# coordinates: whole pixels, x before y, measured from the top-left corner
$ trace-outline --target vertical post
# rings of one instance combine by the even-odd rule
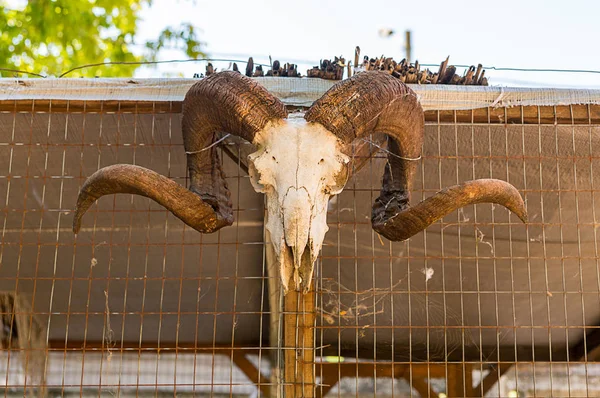
[[[290,397],[315,397],[315,358],[314,335],[316,315],[315,310],[315,292],[311,291],[305,294],[291,290],[287,295],[283,296],[281,286],[279,270],[271,243],[270,235],[265,227],[264,232],[265,250],[268,279],[270,314],[270,332],[269,336],[272,353],[270,357],[271,361],[271,379],[270,394],[271,398]]]
[[[315,299],[313,290],[305,294],[291,290],[284,296],[284,312],[283,316],[284,338],[284,369],[285,397],[315,397],[315,361],[314,333],[315,311]]]
[[[462,369],[461,364],[454,364],[447,363],[447,369],[446,392],[448,397],[453,398],[458,397],[465,396],[464,391],[464,385],[463,380]]]
[[[465,395],[468,397],[475,397],[476,395],[474,394],[473,387],[473,365],[469,363],[465,363],[464,365],[463,363],[464,381]]]
[[[411,32],[410,30],[406,30],[405,35],[405,42],[406,58],[407,64],[411,62],[412,49],[411,42]]]
[[[448,378],[446,382],[447,388],[446,387],[448,397],[473,397],[472,369],[472,365],[467,363],[462,364],[458,363],[451,364],[449,363],[447,367]]]
[[[264,227],[265,257],[268,277],[269,313],[270,322],[269,323],[269,331],[271,374],[270,380],[271,384],[270,393],[270,398],[278,398],[282,397],[282,376],[284,372],[284,362],[281,350],[282,325],[281,320],[282,303],[281,296],[281,285],[279,277],[279,271],[274,250],[272,246],[269,232]]]

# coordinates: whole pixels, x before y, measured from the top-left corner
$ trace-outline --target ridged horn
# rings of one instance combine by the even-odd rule
[[[73,227],[75,233],[79,232],[82,216],[97,199],[104,195],[120,193],[141,195],[150,198],[169,210],[188,225],[201,233],[210,233],[232,223],[232,218],[225,218],[215,212],[211,205],[203,201],[199,196],[168,178],[151,170],[139,166],[119,164],[100,169],[87,179],[82,187],[78,198]]]
[[[433,196],[426,199],[416,205],[399,212],[392,208],[388,210],[383,207],[372,219],[373,229],[391,241],[403,241],[423,230],[436,221],[457,209],[468,205],[480,203],[494,203],[504,206],[517,215],[523,222],[527,222],[527,217],[523,200],[515,187],[505,181],[494,179],[478,179],[443,189]]]
[[[287,117],[285,105],[256,82],[236,72],[226,71],[211,75],[194,84],[187,93],[183,102],[182,131],[191,183],[188,190],[167,178],[142,167],[127,165],[116,165],[101,169],[89,178],[80,191],[72,227],[76,233],[79,229],[81,218],[94,201],[104,195],[119,193],[131,193],[149,197],[165,207],[189,226],[203,233],[213,232],[233,223],[233,214],[229,191],[222,171],[216,146],[210,145],[216,141],[218,133],[227,133],[237,135],[252,142],[256,133],[262,129],[269,123]]]
[[[391,240],[405,240],[456,209],[473,203],[492,202],[502,205],[515,212],[524,222],[527,218],[523,201],[517,190],[510,184],[497,180],[482,180],[472,181],[440,192],[414,207],[410,207],[410,190],[422,149],[424,129],[424,114],[415,92],[399,80],[384,72],[370,71],[360,73],[335,85],[311,106],[305,115],[306,121],[320,123],[346,144],[373,133],[384,133],[388,135],[388,162],[385,168],[380,196],[374,203],[372,213],[372,222],[374,230]]]

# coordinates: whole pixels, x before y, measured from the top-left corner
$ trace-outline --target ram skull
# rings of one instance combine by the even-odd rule
[[[234,134],[256,145],[258,150],[249,156],[249,175],[255,191],[266,194],[267,210],[266,228],[269,232],[279,265],[282,284],[285,292],[292,289],[306,292],[310,287],[314,264],[328,229],[326,219],[328,198],[342,191],[347,181],[352,161],[352,142],[373,133],[388,134],[388,161],[385,168],[380,196],[373,205],[372,224],[375,231],[393,241],[406,240],[454,210],[467,205],[485,202],[503,205],[525,222],[527,216],[522,198],[513,186],[503,181],[491,179],[469,181],[443,190],[414,206],[410,206],[410,189],[423,143],[424,115],[415,93],[399,80],[383,72],[372,71],[358,74],[333,86],[306,113],[288,115],[285,105],[255,81],[235,72],[216,73],[194,84],[187,93],[183,103],[182,130],[191,182],[189,190],[156,172],[134,165],[114,165],[98,170],[84,183],[78,198],[73,227],[77,234],[83,214],[100,196],[118,193],[138,194],[151,198],[166,208],[188,225],[202,233],[211,233],[234,223],[229,191],[221,167],[216,146],[212,145],[221,131]]]

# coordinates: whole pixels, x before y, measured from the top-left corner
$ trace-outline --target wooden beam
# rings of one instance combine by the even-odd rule
[[[213,342],[173,341],[161,341],[160,347],[156,346],[156,341],[124,341],[116,340],[115,345],[120,348],[112,350],[126,353],[151,352],[159,352],[163,355],[176,352],[202,354],[223,353],[229,355],[232,350],[242,351],[248,354],[258,354],[261,350],[264,354],[269,341],[249,341],[233,346],[225,343],[213,345]],[[358,357],[361,361],[361,366],[380,369],[393,366],[397,367],[408,365],[405,358],[391,356],[389,347],[377,346],[378,350],[374,353],[372,345],[365,347],[361,346]],[[101,351],[107,347],[98,340],[69,340],[66,343],[64,338],[50,340],[48,344],[48,350],[55,352]],[[535,353],[536,363],[550,363],[548,355],[552,354],[554,362],[563,362],[567,360],[567,350],[557,348],[551,352],[538,347],[534,352],[529,345],[517,347],[520,361],[530,361]],[[437,361],[432,359],[430,365],[425,364],[426,352],[416,347],[413,351],[413,373],[417,370],[425,372],[428,366],[431,372],[436,372],[440,374],[432,377],[445,377],[445,372],[438,372],[439,367],[434,365],[441,365],[441,369],[445,369],[445,362],[441,359]],[[357,350],[352,346],[344,347],[340,350],[337,346],[329,346],[319,350],[325,356],[340,356],[348,358],[357,358]],[[514,364],[514,346],[501,346],[499,350],[499,356],[506,359],[498,362],[504,364]],[[480,357],[477,350],[465,347],[465,357],[469,360]],[[490,350],[494,349],[483,346],[482,350]],[[396,347],[397,352],[403,347]],[[461,359],[452,357],[453,361]],[[573,354],[569,359],[574,360]],[[372,360],[376,355],[377,361]],[[273,310],[269,310],[271,316]],[[416,362],[422,358],[422,362]]]
[[[561,125],[582,124],[600,124],[600,104],[588,104],[586,105],[530,106],[518,106],[510,108],[503,107],[493,108],[481,108],[470,110],[444,110],[440,111],[432,110],[425,111],[425,121],[431,123],[455,123],[468,124],[473,123],[508,124],[557,124]],[[182,101],[133,101],[129,100],[115,101],[45,100],[0,100],[0,112],[33,112],[72,113],[126,113],[147,114],[164,113],[179,114],[182,110]],[[302,111],[308,108],[289,106],[290,110]]]
[[[415,364],[384,362],[349,362],[333,363],[317,362],[315,365],[317,375],[329,372],[334,368],[337,373],[339,368],[343,377],[353,377],[357,375],[360,377],[373,377],[376,375],[379,377],[402,377],[412,367],[412,374],[420,377],[445,378],[446,372],[446,365],[442,363],[434,364],[419,363]]]
[[[437,398],[439,395],[433,388],[427,378],[417,377],[413,374],[412,380],[409,373],[407,373],[403,376],[408,383],[413,388],[419,393],[421,397],[426,398]]]
[[[513,365],[504,363],[503,364],[499,364],[498,368],[491,370],[480,382],[478,386],[474,387],[473,392],[474,392],[473,397],[484,397],[498,381],[500,377],[508,371]]]
[[[408,364],[380,363],[348,362],[332,363],[320,362],[315,364],[315,374],[322,377],[318,388],[315,395],[318,398],[324,396],[338,383],[341,378],[346,377],[354,378],[358,377],[371,378],[392,378],[397,379],[405,376],[409,368]],[[440,366],[441,370],[444,367]],[[440,376],[443,373],[439,372]],[[423,368],[421,365],[419,368]]]
[[[504,107],[492,108],[482,108],[470,110],[459,110],[425,111],[425,121],[436,125],[438,121],[445,124],[450,123],[468,124],[472,123],[495,124],[532,124],[557,125],[586,124],[590,123],[595,124],[600,123],[600,105],[562,105],[558,106],[520,106],[509,108]]]
[[[316,374],[321,376],[320,383],[316,390],[315,397],[318,398],[322,398],[339,382],[340,378],[347,376],[341,371],[341,368],[332,366],[328,366],[326,367],[322,367],[322,373],[315,372]],[[329,364],[332,365],[338,365],[336,364]]]
[[[281,322],[282,303],[281,296],[281,286],[279,274],[279,268],[276,259],[276,255],[272,245],[270,235],[267,229],[263,228],[265,247],[265,256],[268,278],[269,323],[269,345],[272,349],[270,350],[271,372],[271,381],[272,385],[270,397],[278,397],[282,396],[282,377],[284,369],[284,360],[282,352],[279,348],[282,337],[282,332],[283,326]],[[264,220],[266,226],[267,219]]]
[[[472,365],[467,363],[450,363],[446,365],[448,374],[446,382],[446,391],[447,397],[473,397],[472,378]]]
[[[468,397],[473,397],[475,396],[473,390],[473,366],[474,365],[465,363],[462,366],[463,375],[465,394]]]
[[[266,397],[269,397],[271,394],[270,383],[268,379],[263,376],[259,369],[256,368],[248,359],[244,353],[238,352],[234,352],[232,358],[234,363],[248,378],[251,381],[255,384]]]
[[[0,112],[39,112],[45,113],[49,112],[56,113],[125,113],[145,114],[166,113],[181,113],[182,109],[182,101],[157,101],[109,100],[92,100],[88,101],[78,100],[46,100],[37,99],[35,100],[0,100]]]
[[[229,344],[214,345],[209,343],[204,344],[200,344],[192,342],[163,342],[162,340],[159,348],[155,341],[148,342],[130,341],[115,341],[115,348],[111,350],[126,353],[128,352],[136,354],[140,351],[147,352],[160,352],[161,354],[176,353],[176,351],[183,353],[210,354],[214,351],[216,354],[231,355],[231,352],[242,352],[245,354],[259,354],[261,350],[257,343],[252,345],[241,345],[233,346]],[[101,341],[94,341],[70,340],[65,342],[64,338],[59,340],[49,340],[48,345],[49,351],[71,351],[75,352],[84,351],[99,351],[106,350],[106,344]]]
[[[315,397],[315,351],[314,342],[315,320],[315,295],[313,291],[306,293],[298,292],[291,290],[284,297],[283,329],[284,337],[284,389],[286,398],[297,397]]]

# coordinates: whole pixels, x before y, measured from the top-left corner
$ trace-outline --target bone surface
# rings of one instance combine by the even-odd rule
[[[342,190],[347,180],[347,165],[350,159],[342,151],[342,146],[336,136],[317,123],[310,123],[303,119],[301,114],[294,114],[286,120],[270,124],[256,135],[255,142],[259,148],[255,153],[249,155],[249,168],[250,178],[255,190],[266,194],[267,208],[267,217],[265,225],[270,234],[280,270],[282,283],[285,291],[292,289],[306,291],[310,286],[314,264],[320,251],[326,233],[328,229],[326,220],[328,199]]]

